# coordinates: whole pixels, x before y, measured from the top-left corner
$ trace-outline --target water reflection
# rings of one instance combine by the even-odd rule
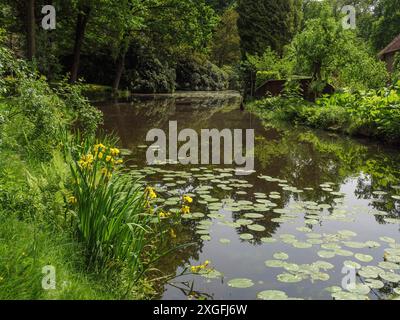
[[[291,297],[321,299],[331,299],[331,294],[324,288],[340,285],[342,277],[341,270],[345,260],[357,261],[363,266],[376,266],[384,260],[386,247],[398,249],[400,202],[393,197],[400,196],[400,152],[379,145],[305,129],[265,126],[251,114],[239,110],[240,98],[237,94],[189,93],[171,96],[137,97],[132,101],[100,103],[99,108],[105,113],[105,130],[119,134],[123,148],[133,150],[129,162],[138,166],[132,168],[140,175],[146,176],[146,180],[157,187],[167,209],[177,207],[173,202],[168,205],[168,200],[185,193],[193,194],[195,201],[191,212],[205,214],[205,218],[186,219],[169,227],[176,236],[165,239],[165,249],[191,243],[159,261],[157,276],[179,275],[176,279],[159,283],[160,298],[171,299],[203,298],[208,299],[255,299],[262,290],[282,290]],[[160,128],[167,130],[169,121],[178,121],[179,129],[190,128],[196,130],[218,128],[245,129],[254,128],[256,133],[255,154],[255,174],[244,177],[236,177],[229,166],[194,166],[166,165],[154,168],[145,165],[145,137],[149,129]],[[287,271],[281,268],[269,268],[264,265],[276,252],[286,252],[289,258],[285,269],[295,268],[291,263],[305,271],[313,263],[320,260],[328,261],[335,267],[328,271],[329,278],[313,282],[307,278],[299,283],[278,282],[277,276]],[[214,268],[224,275],[215,279],[191,275],[180,275],[187,266],[201,263],[210,259]],[[373,289],[369,295],[371,299],[387,298],[399,284],[383,280],[385,287]],[[244,289],[230,288],[226,282],[235,278],[247,278],[253,280],[254,286]],[[363,264],[354,257],[355,252],[370,256],[375,260]],[[369,241],[379,242],[379,248],[362,245]],[[351,230],[356,235],[350,236],[340,234],[340,230]],[[326,250],[335,253],[331,258],[321,258]],[[312,270],[311,278],[327,277]],[[396,241],[389,243],[379,240],[383,236]],[[365,281],[365,277],[359,277],[359,282]],[[209,185],[211,190],[201,189]]]

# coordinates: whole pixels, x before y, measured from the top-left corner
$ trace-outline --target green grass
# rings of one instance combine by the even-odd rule
[[[20,221],[14,217],[5,217],[1,212],[2,220],[0,227],[0,299],[83,299],[110,299],[115,298],[111,292],[102,287],[101,282],[89,278],[85,270],[84,262],[79,254],[82,249],[65,234],[46,231],[41,224],[31,223]],[[55,290],[43,290],[42,282],[45,275],[42,271],[43,267],[51,265],[55,267]]]

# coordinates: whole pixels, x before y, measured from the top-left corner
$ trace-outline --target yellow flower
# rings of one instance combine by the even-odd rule
[[[112,159],[112,157],[111,156],[107,156],[106,158],[106,162],[110,162]]]
[[[101,152],[98,154],[98,158],[101,159],[102,159],[104,154]]]
[[[118,156],[120,154],[120,150],[117,148],[111,148],[110,151],[112,156]]]
[[[185,205],[183,206],[182,207],[181,212],[184,214],[189,214],[190,212],[190,207]]]
[[[172,238],[176,238],[177,236],[174,230],[172,228],[170,231],[170,234]]]
[[[114,162],[116,163],[114,164],[118,165],[123,163],[123,160],[121,159]]]
[[[96,144],[93,148],[94,152],[103,151],[105,151],[107,149],[105,145],[104,147],[104,145],[100,143],[101,144]]]
[[[189,204],[193,202],[193,199],[189,196],[184,196],[183,198],[184,202],[190,203]]]
[[[153,188],[149,187],[147,187],[146,190],[147,194],[148,192],[148,197],[149,199],[153,199],[157,198],[157,194],[155,192]]]
[[[77,199],[73,196],[70,196],[68,199],[68,203],[74,205],[77,203]]]
[[[78,164],[81,168],[85,169],[86,168],[90,168],[94,160],[94,159],[93,155],[89,153],[90,154],[85,155],[84,154],[78,162]]]
[[[211,262],[207,260],[206,262],[205,260],[205,263],[198,266],[191,266],[190,268],[192,272],[193,273],[197,273],[201,270],[205,270],[208,266],[210,263]]]

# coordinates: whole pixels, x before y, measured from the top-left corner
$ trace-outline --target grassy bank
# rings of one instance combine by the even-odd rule
[[[98,127],[102,120],[101,113],[89,104],[82,94],[82,86],[62,82],[50,87],[45,78],[32,71],[24,62],[16,60],[8,50],[0,48],[0,145],[0,299],[139,299],[151,297],[154,293],[146,272],[160,253],[156,241],[150,238],[160,239],[150,221],[151,213],[150,193],[140,182],[135,180],[125,171],[116,140],[110,137],[96,138]]]
[[[375,90],[351,92],[343,92],[317,99],[315,103],[311,103],[293,95],[266,98],[262,100],[249,103],[248,109],[257,114],[262,118],[269,121],[283,121],[298,125],[303,125],[315,128],[338,132],[353,136],[362,136],[381,140],[390,143],[400,143],[400,81],[398,84],[388,88],[383,88],[379,90]]]

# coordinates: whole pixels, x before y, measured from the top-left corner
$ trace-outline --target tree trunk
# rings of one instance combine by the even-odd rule
[[[27,59],[31,61],[35,58],[36,52],[36,38],[35,40],[36,35],[35,28],[35,0],[27,0],[26,2],[27,18]]]
[[[71,71],[70,82],[74,83],[78,80],[78,75],[80,60],[81,49],[85,34],[85,32],[90,13],[90,9],[91,8],[87,7],[80,11],[77,18],[76,30],[75,34],[74,55],[72,67]]]
[[[125,51],[121,53],[118,59],[117,67],[115,76],[113,84],[113,93],[116,94],[119,88],[121,78],[124,70],[125,65],[125,61],[126,53]]]

